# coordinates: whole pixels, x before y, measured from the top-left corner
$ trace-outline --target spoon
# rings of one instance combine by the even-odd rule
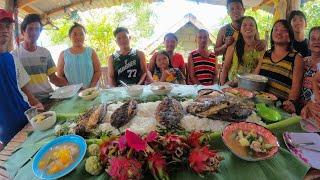
[[[120,83],[126,87],[128,87],[128,85],[121,80],[119,80]]]
[[[287,142],[292,146],[296,148],[302,148],[313,151],[320,152],[320,150],[310,147],[309,146],[309,145],[313,145],[315,144],[314,142],[310,142],[296,143],[292,142],[292,139],[291,138],[287,138]]]

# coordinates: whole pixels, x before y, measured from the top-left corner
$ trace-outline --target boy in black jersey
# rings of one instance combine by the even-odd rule
[[[130,41],[131,37],[130,37],[128,29],[123,27],[118,27],[114,32],[114,37],[116,38],[116,42],[120,49],[110,56],[108,62],[108,82],[110,86],[115,87],[121,85],[120,80],[127,84],[143,84],[146,78],[147,71],[146,60],[145,56],[143,52],[130,47]]]

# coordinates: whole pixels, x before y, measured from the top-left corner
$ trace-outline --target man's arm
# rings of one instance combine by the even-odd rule
[[[63,77],[59,77],[54,73],[50,75],[49,74],[49,78],[50,82],[56,86],[60,87],[68,85],[68,84],[67,80]]]
[[[21,87],[21,90],[24,92],[28,99],[28,101],[30,104],[32,106],[40,110],[44,110],[44,106],[43,105],[38,99],[34,97],[32,93],[28,90],[26,86],[22,86],[24,87]]]
[[[107,62],[108,68],[108,74],[107,78],[108,80],[108,84],[112,87],[116,87],[117,85],[115,80],[114,71],[113,63],[113,59],[112,55],[111,55],[108,60],[108,64]]]
[[[65,77],[64,76],[64,55],[62,51],[59,56],[58,63],[58,65],[56,69],[57,74],[56,76],[55,72],[49,72],[49,78],[50,82],[56,86],[58,86],[59,87],[68,85],[68,83]],[[50,69],[52,69],[51,67]]]
[[[226,26],[223,27],[219,30],[216,42],[215,47],[214,49],[215,53],[216,56],[223,55],[225,54],[228,47],[229,46],[233,44],[234,42],[234,38],[232,36],[226,37],[225,36]]]
[[[191,83],[194,84],[200,84],[200,82],[195,76],[193,62],[192,55],[190,54],[188,58],[188,71]]]

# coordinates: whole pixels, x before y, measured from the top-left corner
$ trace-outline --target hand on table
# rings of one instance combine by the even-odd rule
[[[169,77],[171,74],[169,70],[164,70],[163,68],[162,73],[161,81],[166,81],[167,77]]]
[[[32,106],[33,107],[37,109],[37,110],[44,111],[45,108],[44,107],[42,103],[40,102],[38,102],[38,103]]]
[[[283,104],[283,108],[286,112],[291,113],[291,114],[296,112],[295,106],[292,101],[286,100],[288,101],[284,101]]]

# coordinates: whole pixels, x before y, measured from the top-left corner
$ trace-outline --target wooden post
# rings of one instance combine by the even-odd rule
[[[10,12],[13,13],[14,11],[14,0],[5,0],[5,10]],[[10,36],[10,39],[8,44],[7,49],[9,52],[13,50],[14,49],[13,40],[14,38],[13,33],[12,31],[12,36]]]
[[[13,13],[14,7],[14,0],[5,0],[5,8],[8,12],[9,11]]]

